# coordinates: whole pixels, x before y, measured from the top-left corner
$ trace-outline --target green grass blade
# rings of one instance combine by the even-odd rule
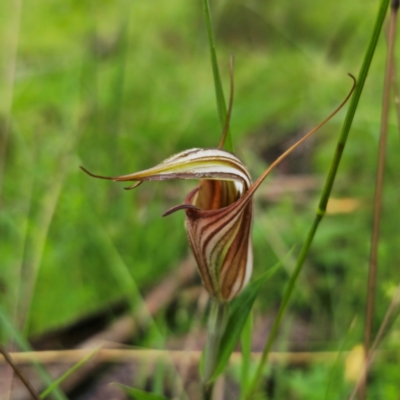
[[[351,348],[351,344],[355,342],[354,332],[355,322],[355,318],[350,324],[349,328],[346,331],[344,336],[341,340],[341,342],[338,347],[337,354],[336,358],[331,365],[326,384],[324,400],[332,400],[336,398],[338,393],[343,389],[343,354],[346,349]]]
[[[280,266],[280,262],[263,274],[263,275],[247,286],[241,294],[232,302],[231,306],[230,313],[225,331],[222,337],[214,373],[211,379],[213,381],[223,372],[236,345],[238,342],[243,329],[247,322],[255,300],[266,281],[277,271]]]
[[[305,242],[299,256],[293,273],[284,294],[283,299],[266,344],[261,358],[258,365],[256,373],[246,397],[248,399],[252,399],[261,379],[263,368],[273,343],[277,335],[280,323],[284,315],[289,301],[293,292],[294,287],[303,265],[316,232],[319,224],[325,213],[327,204],[333,185],[353,120],[375,50],[388,7],[389,0],[382,0],[378,12],[375,24],[369,44],[367,48],[359,74],[356,87],[349,106],[331,165],[321,196],[316,215]]]
[[[345,146],[357,108],[364,86],[376,47],[380,34],[381,29],[385,18],[389,2],[389,0],[382,0],[377,17],[372,35],[367,49],[364,58],[357,80],[357,84],[353,94],[350,100],[349,108],[348,108],[340,135],[338,141],[336,149],[320,200],[318,213],[325,215],[326,207],[330,195]]]
[[[251,360],[252,341],[253,323],[253,316],[251,311],[248,316],[242,331],[241,338],[242,361],[241,368],[241,390],[242,394],[245,393],[247,387],[249,382],[249,376]]]
[[[213,73],[215,90],[216,94],[217,104],[219,117],[221,124],[222,129],[224,128],[225,122],[227,115],[226,104],[223,91],[218,65],[214,40],[211,21],[211,17],[209,4],[208,0],[203,0],[203,7],[204,13],[209,44],[211,61]],[[233,148],[231,136],[229,128],[226,136],[225,147],[228,151],[233,152]]]
[[[66,379],[73,373],[86,363],[100,348],[101,347],[97,347],[91,352],[67,371],[59,378],[55,381],[45,390],[41,393],[40,397],[43,399],[45,398],[52,392]]]
[[[120,384],[116,384],[117,386],[121,388],[132,398],[138,400],[168,400],[168,398],[164,396],[157,394],[146,392],[142,390],[134,388],[129,387],[125,385]]]
[[[13,339],[22,350],[27,351],[33,351],[29,344],[21,334],[14,327],[10,321],[4,310],[0,307],[0,325],[8,335],[8,336],[13,338]],[[47,385],[52,385],[53,381],[52,379],[46,370],[41,364],[37,362],[33,362],[33,365],[43,382]],[[60,389],[56,387],[53,394],[55,400],[68,400],[64,393]]]

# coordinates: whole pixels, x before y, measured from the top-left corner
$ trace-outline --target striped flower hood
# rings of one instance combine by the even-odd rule
[[[251,179],[249,173],[243,163],[234,155],[221,149],[209,148],[211,149],[191,149],[172,156],[153,168],[127,175],[112,177],[106,177],[92,174],[83,169],[92,176],[115,181],[137,181],[129,189],[135,188],[144,181],[156,181],[176,179],[199,179],[199,185],[187,195],[183,203],[167,211],[164,215],[168,215],[183,208],[186,213],[186,227],[190,245],[197,262],[204,286],[210,295],[220,301],[229,301],[239,293],[250,279],[253,263],[251,240],[252,208],[252,196],[247,195],[251,186]]]
[[[350,75],[353,80],[353,87],[343,102],[333,113],[275,160],[252,185],[249,173],[243,163],[234,155],[222,149],[228,128],[233,96],[233,80],[231,72],[231,96],[226,125],[218,148],[188,150],[172,156],[153,168],[131,174],[113,177],[107,177],[93,174],[81,167],[85,172],[94,177],[116,181],[133,181],[137,183],[125,189],[133,189],[145,181],[156,181],[176,179],[192,179],[199,180],[198,186],[187,195],[183,203],[167,211],[164,216],[179,210],[186,210],[186,227],[190,245],[195,256],[204,285],[209,294],[220,302],[229,301],[240,293],[250,279],[253,266],[251,239],[251,231],[253,208],[252,200],[254,193],[275,166],[337,113],[347,101],[354,89],[356,82],[354,77]]]

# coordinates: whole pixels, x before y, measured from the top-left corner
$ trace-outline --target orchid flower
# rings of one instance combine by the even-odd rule
[[[174,207],[166,212],[164,216],[179,210],[186,210],[186,228],[191,248],[195,257],[204,286],[208,293],[219,302],[228,302],[238,295],[248,282],[251,276],[253,267],[253,259],[251,237],[251,230],[253,215],[253,195],[272,169],[299,145],[315,132],[339,111],[349,98],[355,86],[355,78],[352,90],[339,107],[326,119],[285,152],[253,183],[246,167],[235,155],[222,149],[229,124],[233,95],[233,75],[231,70],[231,94],[227,117],[222,137],[218,148],[192,149],[178,153],[152,168],[126,175],[111,177],[96,175],[81,167],[88,174],[93,177],[118,181],[133,181],[137,183],[125,189],[133,189],[145,181],[157,181],[177,179],[190,179],[199,180],[199,184],[185,197],[183,204]]]

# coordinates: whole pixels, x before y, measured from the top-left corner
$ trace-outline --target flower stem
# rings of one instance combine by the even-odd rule
[[[212,299],[211,307],[208,322],[208,336],[205,351],[204,373],[203,382],[203,400],[211,400],[214,383],[212,380],[217,364],[221,338],[225,330],[228,318],[229,310],[229,303],[223,303],[216,300]]]

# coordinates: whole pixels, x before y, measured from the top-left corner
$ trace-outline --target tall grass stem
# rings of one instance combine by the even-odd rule
[[[358,104],[368,73],[387,11],[389,0],[381,0],[371,38],[366,51],[357,80],[357,84],[349,105],[333,158],[320,199],[318,208],[313,222],[300,253],[294,271],[290,278],[284,293],[282,301],[261,357],[254,377],[249,387],[246,399],[252,399],[259,385],[267,358],[278,332],[281,321],[285,313],[294,288],[299,275],[320,222],[325,214],[327,205],[337,172]]]
[[[216,97],[219,117],[222,129],[224,128],[227,117],[226,103],[224,95],[218,66],[214,37],[212,28],[210,8],[208,0],[202,0],[203,4],[203,8],[207,33],[210,51],[211,62],[213,74]],[[233,148],[231,136],[229,127],[226,136],[225,147],[228,151],[233,152]]]
[[[380,225],[382,209],[382,196],[384,181],[384,171],[386,155],[387,139],[388,122],[390,107],[391,88],[393,71],[394,50],[397,20],[397,13],[399,4],[397,0],[393,0],[391,4],[390,22],[389,24],[387,56],[382,105],[381,126],[380,133],[377,170],[375,189],[373,216],[373,223],[370,254],[366,304],[364,332],[364,346],[367,357],[369,352],[371,340],[374,310],[376,280],[378,257],[378,251],[380,232]],[[366,396],[366,375],[360,386],[360,400],[364,400]]]

